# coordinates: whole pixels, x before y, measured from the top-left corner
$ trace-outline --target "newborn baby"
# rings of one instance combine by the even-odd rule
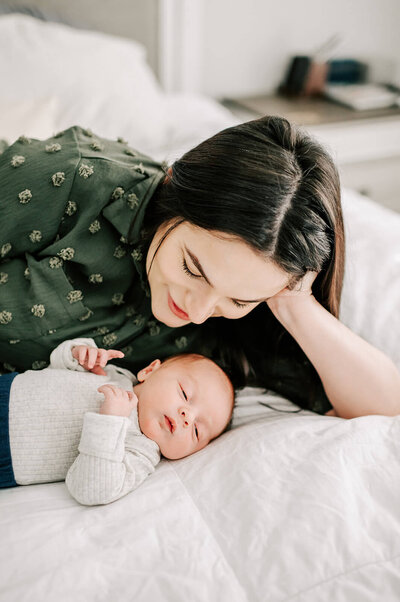
[[[9,446],[2,446],[1,455],[3,469],[0,478],[0,487],[6,487],[64,480],[72,496],[80,503],[89,505],[104,504],[114,501],[136,488],[153,472],[160,459],[160,454],[169,459],[179,459],[198,451],[223,432],[229,423],[233,411],[234,391],[229,378],[221,368],[204,356],[193,354],[176,355],[162,362],[157,359],[138,373],[137,378],[127,370],[107,363],[110,359],[124,357],[122,351],[98,349],[92,339],[76,339],[63,342],[51,354],[49,367],[42,370],[0,376],[1,440],[8,443],[5,431],[9,428]]]

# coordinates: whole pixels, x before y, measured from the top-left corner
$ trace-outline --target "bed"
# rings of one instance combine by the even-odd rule
[[[371,416],[348,420],[301,411],[288,401],[272,393],[248,387],[238,393],[233,428],[196,455],[177,461],[162,460],[155,473],[138,490],[109,506],[82,507],[71,498],[63,482],[0,490],[0,602],[106,602],[110,601],[163,602],[397,602],[400,598],[400,417]],[[196,96],[163,93],[146,61],[144,47],[137,42],[14,14],[0,17],[0,138],[11,140],[21,134],[43,138],[76,122],[112,139],[122,135],[129,143],[168,163],[196,143],[237,120],[212,100]],[[349,190],[342,191],[348,248],[341,318],[348,326],[391,356],[400,370],[400,216]]]

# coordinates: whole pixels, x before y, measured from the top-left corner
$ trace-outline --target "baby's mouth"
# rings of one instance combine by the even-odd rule
[[[173,433],[174,432],[176,428],[176,424],[174,420],[165,415],[165,421],[171,433]]]

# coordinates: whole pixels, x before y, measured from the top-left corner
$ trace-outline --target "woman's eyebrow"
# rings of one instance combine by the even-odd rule
[[[184,245],[185,250],[191,259],[194,265],[198,270],[207,283],[213,288],[215,288],[206,275],[197,257]],[[240,300],[235,298],[235,299],[232,298],[233,301],[236,301],[240,303],[253,303],[265,301],[265,298],[254,300]]]
[[[215,288],[213,284],[210,282],[203,269],[197,257],[184,245],[185,251],[187,252],[191,259],[193,263],[205,280],[212,288]]]

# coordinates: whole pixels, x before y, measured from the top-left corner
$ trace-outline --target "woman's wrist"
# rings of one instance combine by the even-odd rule
[[[279,295],[271,298],[266,302],[274,315],[285,328],[290,332],[299,320],[304,320],[304,317],[310,312],[321,306],[312,294],[300,294],[299,295],[287,296],[281,296]]]

